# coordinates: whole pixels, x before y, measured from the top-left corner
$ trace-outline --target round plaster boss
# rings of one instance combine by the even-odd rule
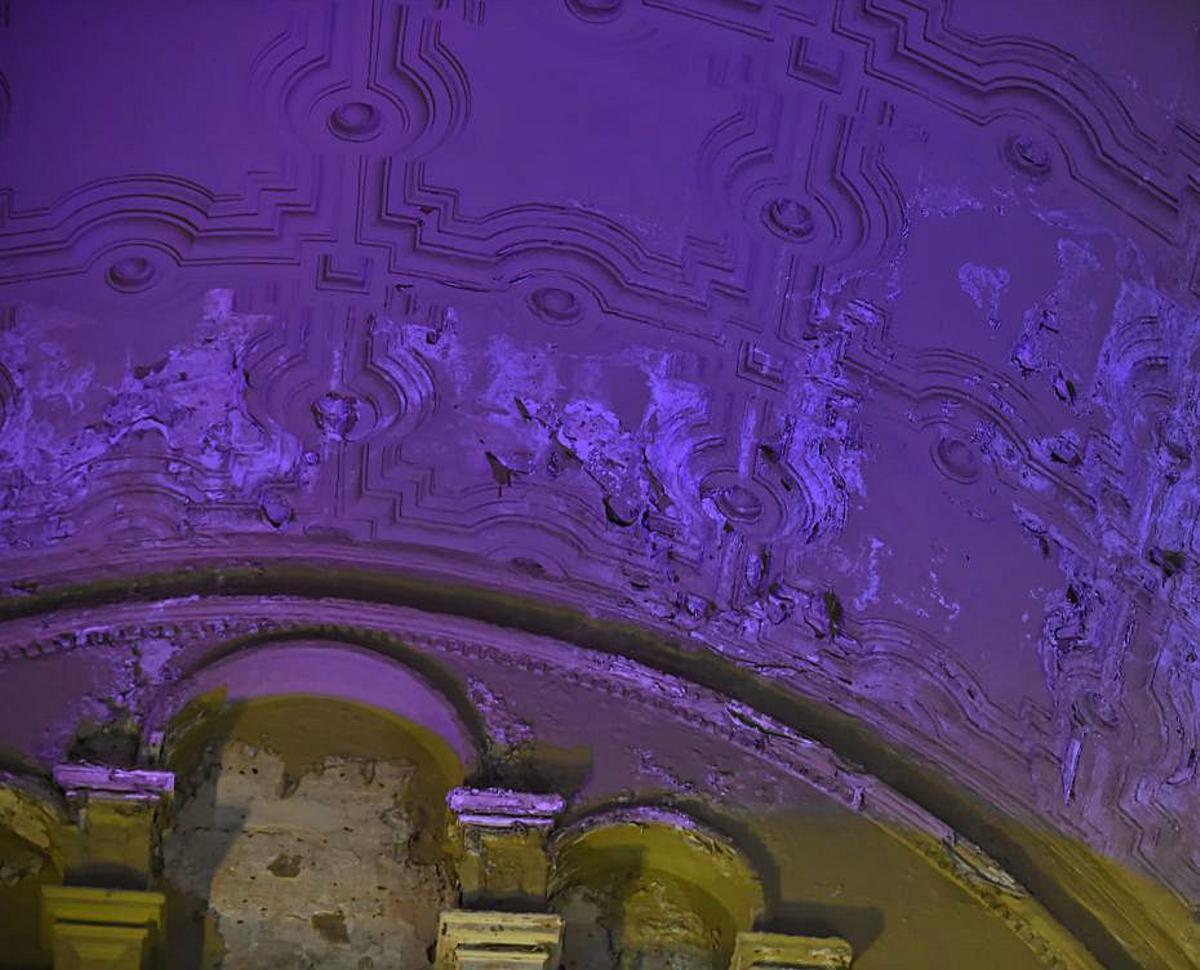
[[[329,115],[328,124],[331,131],[337,137],[347,141],[367,141],[377,136],[382,128],[382,121],[379,111],[372,105],[363,101],[347,101],[335,108]]]
[[[106,281],[115,290],[125,293],[135,293],[148,288],[153,282],[156,272],[154,265],[150,260],[142,256],[129,256],[113,261],[106,273]]]
[[[806,205],[792,198],[780,197],[766,204],[763,211],[763,220],[768,229],[778,236],[792,242],[804,242],[814,238],[816,227],[812,210]]]

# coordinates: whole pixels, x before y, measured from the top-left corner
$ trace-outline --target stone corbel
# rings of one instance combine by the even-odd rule
[[[68,863],[65,881],[70,884],[84,884],[113,889],[146,890],[149,886],[155,866],[162,810],[174,791],[174,775],[170,772],[121,769],[89,764],[60,764],[54,770],[54,779],[63,789],[77,824],[79,839],[76,851]]]
[[[554,970],[559,966],[563,932],[563,921],[561,916],[550,914],[491,912],[453,910],[440,915],[435,970]]]
[[[457,859],[464,906],[511,904],[528,905],[535,908],[545,901],[549,867],[546,846],[547,835],[564,806],[564,798],[555,794],[534,794],[501,789],[456,788],[448,794],[450,842]]]
[[[48,886],[42,888],[42,936],[53,955],[53,970],[142,970],[155,965],[159,945],[162,941],[166,906],[165,895],[155,892],[112,890],[92,887]]]
[[[730,970],[824,970],[850,970],[854,953],[849,943],[836,937],[820,938],[771,933],[742,932],[737,935]]]

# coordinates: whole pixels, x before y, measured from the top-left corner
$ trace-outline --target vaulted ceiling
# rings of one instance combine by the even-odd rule
[[[870,0],[456,0],[425,3],[37,3],[0,1],[0,524],[6,745],[45,762],[59,756],[83,695],[97,687],[85,654],[112,629],[87,611],[140,599],[164,622],[186,597],[257,597],[263,623],[287,621],[287,597],[395,603],[466,615],[635,657],[763,704],[948,820],[993,834],[966,798],[1114,860],[1187,906],[1200,901],[1197,608],[1200,303],[1200,14],[1190,2]]]

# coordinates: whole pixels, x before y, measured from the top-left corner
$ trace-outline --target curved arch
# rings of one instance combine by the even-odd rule
[[[754,922],[755,928],[773,925],[780,901],[780,876],[777,862],[772,852],[748,826],[717,811],[709,804],[693,797],[635,798],[619,802],[588,806],[564,815],[550,843],[551,852],[573,833],[581,832],[598,825],[608,824],[609,820],[628,821],[644,824],[658,820],[698,831],[726,845],[741,857],[759,885],[761,894],[761,910]]]
[[[651,936],[647,936],[638,896],[650,896],[652,913],[662,904],[680,906],[704,926],[703,943],[728,957],[738,933],[753,928],[765,907],[762,883],[747,859],[729,839],[678,808],[646,804],[608,806],[588,813],[555,834],[550,843],[552,862],[550,893],[552,900],[579,890],[596,892],[612,909],[601,918],[622,926],[622,935],[641,945],[655,945],[657,933],[679,933],[680,927],[669,928],[670,921],[651,920]]]
[[[43,885],[61,883],[71,849],[68,821],[61,794],[39,777],[0,770],[0,886],[0,937],[5,943],[5,957],[20,965],[42,965],[49,956],[39,935],[40,890]]]
[[[740,839],[736,840],[723,828],[715,827],[711,822],[711,815],[704,817],[689,808],[652,802],[624,802],[598,806],[569,818],[553,833],[548,846],[552,862],[557,870],[557,862],[575,846],[595,837],[603,830],[625,829],[631,834],[656,826],[667,829],[674,835],[693,841],[698,849],[703,848],[727,862],[732,873],[742,880],[746,893],[744,911],[739,913],[748,928],[764,915],[768,908],[769,894],[759,864],[762,855],[747,853]]]
[[[65,848],[61,837],[62,829],[68,822],[66,807],[60,791],[49,786],[41,777],[18,775],[0,769],[0,829],[6,829],[27,844],[44,853],[49,861],[61,869],[64,862]]]
[[[293,631],[283,635],[257,637],[224,644],[185,669],[181,678],[155,698],[145,713],[144,727],[150,737],[165,735],[172,720],[198,699],[221,690],[223,701],[236,702],[275,696],[304,695],[349,701],[391,713],[424,728],[445,742],[455,753],[468,774],[478,764],[489,743],[480,717],[451,676],[445,671],[411,651],[412,657],[399,656],[400,649],[394,641],[364,636],[356,639],[351,631],[317,632]]]
[[[419,610],[481,621],[501,628],[557,639],[605,654],[629,657],[663,674],[680,677],[746,705],[824,745],[976,845],[1021,883],[1055,920],[1086,947],[1099,963],[1115,970],[1138,970],[1152,959],[1168,966],[1189,966],[1183,947],[1119,885],[1097,890],[1094,866],[1067,867],[1060,840],[1006,815],[968,787],[948,777],[863,722],[820,701],[760,677],[722,657],[628,623],[610,621],[572,605],[508,593],[456,577],[366,570],[334,561],[301,566],[268,558],[256,565],[228,567],[200,562],[173,572],[125,574],[115,565],[109,578],[99,582],[64,585],[0,600],[0,623],[69,609],[197,596],[284,596],[327,601],[331,598]]]

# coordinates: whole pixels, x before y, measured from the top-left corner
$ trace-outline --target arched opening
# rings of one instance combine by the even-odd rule
[[[653,965],[675,970],[720,970],[727,966],[738,932],[750,929],[763,907],[763,892],[757,876],[732,844],[681,813],[646,809],[593,816],[555,839],[550,904],[565,920],[563,967],[567,970],[635,969]]]
[[[340,698],[292,694],[229,702],[218,692],[199,697],[177,716],[164,744],[164,761],[179,778],[175,818],[163,842],[163,883],[171,903],[168,949],[195,967],[236,966],[250,969],[286,966],[427,968],[427,948],[435,935],[438,913],[455,902],[458,887],[443,847],[446,793],[463,779],[464,765],[453,747],[429,729],[389,711]]]

